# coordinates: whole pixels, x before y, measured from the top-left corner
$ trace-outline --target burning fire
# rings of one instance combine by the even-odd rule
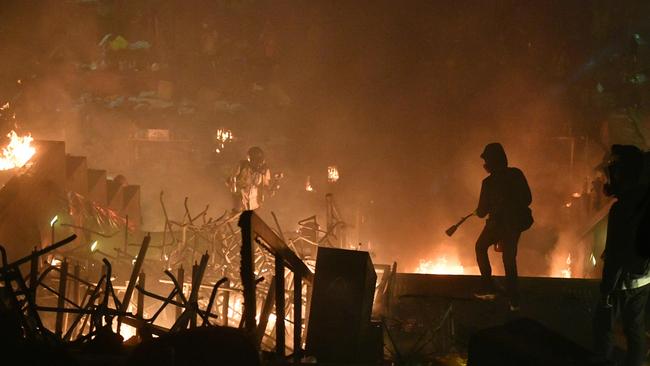
[[[567,266],[565,269],[563,269],[560,271],[563,278],[570,278],[572,277],[571,264],[572,262],[571,258],[571,254],[569,253],[567,257],[565,262]]]
[[[305,186],[305,190],[309,192],[313,192],[314,190],[313,186],[312,185],[310,180],[310,176],[308,176],[307,179]]]
[[[435,261],[425,260],[420,260],[419,265],[416,270],[415,273],[432,274],[464,274],[465,270],[463,266],[460,263],[458,259],[451,261],[448,260],[446,255],[440,255]]]
[[[215,138],[218,145],[218,146],[215,151],[218,153],[220,153],[224,150],[225,146],[225,144],[233,140],[234,136],[231,130],[225,129],[221,129],[221,128],[217,130]]]
[[[336,166],[329,166],[328,169],[328,182],[333,183],[337,182],[339,179],[339,172]]]
[[[0,170],[8,170],[23,167],[32,157],[36,152],[35,148],[31,145],[33,138],[29,134],[25,136],[18,136],[15,131],[12,130],[7,136],[10,140],[9,144],[2,149],[2,156],[0,156]]]

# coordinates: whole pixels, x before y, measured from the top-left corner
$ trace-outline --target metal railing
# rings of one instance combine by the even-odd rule
[[[286,268],[293,272],[293,358],[298,363],[302,356],[302,348],[303,316],[302,312],[303,280],[307,287],[307,302],[313,281],[314,275],[312,271],[262,219],[254,211],[246,211],[241,214],[239,222],[242,238],[240,271],[243,288],[244,303],[243,326],[248,333],[256,337],[259,346],[267,325],[273,302],[275,303],[276,322],[275,327],[275,351],[278,356],[285,357],[285,278],[284,273]],[[254,247],[256,243],[269,252],[275,258],[275,269],[274,278],[259,316],[259,324],[256,320],[256,279],[254,257]]]

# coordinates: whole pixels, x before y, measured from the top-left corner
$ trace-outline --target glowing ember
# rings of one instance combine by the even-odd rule
[[[135,327],[122,323],[120,327],[120,329],[119,333],[123,338],[123,342],[125,342],[136,335],[137,330]],[[134,305],[130,303],[127,309],[127,312],[131,313],[135,313],[136,309]],[[114,332],[117,331],[117,322],[112,323],[112,328]]]
[[[33,138],[29,134],[25,136],[18,136],[15,131],[11,131],[7,136],[11,139],[8,145],[2,149],[2,156],[0,156],[0,170],[8,170],[23,167],[32,157],[36,152],[35,148],[31,145]]]
[[[328,182],[333,183],[337,182],[339,179],[339,172],[336,166],[329,166],[328,169]]]
[[[579,198],[581,197],[581,193],[577,192],[574,192],[572,195],[573,198]]]
[[[419,265],[416,270],[415,273],[432,274],[463,274],[465,271],[463,267],[458,260],[450,262],[445,255],[443,255],[438,257],[435,261],[425,260],[420,260]]]
[[[0,111],[8,109],[10,107],[10,103],[8,102],[6,103],[1,107],[0,106]]]
[[[218,153],[220,153],[224,150],[225,146],[225,144],[233,140],[234,136],[231,130],[225,129],[221,129],[221,128],[217,130],[215,138],[218,145],[218,146],[215,151]]]
[[[314,190],[313,186],[312,186],[310,181],[310,177],[308,175],[307,180],[305,186],[305,190],[309,192],[313,192]]]

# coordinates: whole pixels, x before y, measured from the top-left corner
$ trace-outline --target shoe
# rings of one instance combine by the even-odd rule
[[[496,297],[496,293],[492,291],[479,291],[474,293],[474,297],[481,300],[494,300]]]

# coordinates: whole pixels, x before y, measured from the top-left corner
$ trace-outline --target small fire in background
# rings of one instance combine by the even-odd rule
[[[571,278],[580,277],[580,268],[574,268],[574,255],[572,255],[570,250],[565,246],[561,246],[555,249],[550,255],[550,269],[549,273],[550,277],[561,278]]]
[[[313,192],[314,190],[313,186],[312,185],[310,180],[310,176],[308,176],[306,182],[305,186],[305,190],[309,192]]]
[[[420,260],[419,265],[416,270],[415,273],[432,274],[464,274],[465,270],[458,259],[459,258],[454,258],[450,260],[447,257],[447,255],[440,255],[434,260]]]
[[[217,129],[215,137],[218,146],[215,151],[219,154],[220,153],[224,150],[226,143],[230,142],[233,140],[234,136],[231,130],[225,129],[220,129],[222,128],[218,129]]]
[[[23,136],[18,136],[15,131],[12,130],[7,136],[10,140],[9,144],[2,149],[2,154],[0,157],[0,170],[8,170],[25,166],[36,152],[36,149],[30,144],[33,140],[30,134]]]
[[[561,270],[561,276],[564,278],[572,278],[571,264],[572,262],[571,258],[571,254],[569,253],[567,257],[565,262],[567,266],[566,268]]]
[[[337,182],[339,179],[339,172],[336,166],[328,166],[328,182],[333,183]]]

